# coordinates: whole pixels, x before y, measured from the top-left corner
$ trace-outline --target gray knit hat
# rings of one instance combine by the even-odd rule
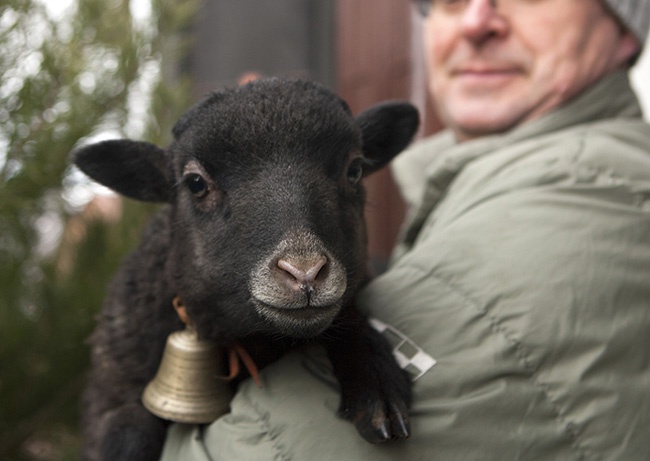
[[[618,17],[624,25],[628,27],[636,36],[640,41],[642,46],[645,44],[650,26],[650,0],[605,0],[605,2]]]

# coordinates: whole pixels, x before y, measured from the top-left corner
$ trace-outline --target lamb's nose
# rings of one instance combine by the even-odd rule
[[[303,291],[309,293],[313,292],[320,280],[326,276],[327,259],[323,254],[313,258],[303,258],[290,260],[288,259],[279,259],[277,265],[281,270],[283,275],[291,288],[297,291]]]

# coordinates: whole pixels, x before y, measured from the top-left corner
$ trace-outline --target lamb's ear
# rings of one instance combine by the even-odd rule
[[[386,102],[374,106],[364,111],[356,117],[355,121],[361,129],[363,150],[367,163],[364,167],[364,174],[369,174],[379,169],[387,164],[411,142],[419,126],[419,114],[417,110],[412,104],[405,102]]]
[[[84,146],[72,152],[72,160],[83,172],[96,181],[121,194],[137,200],[156,202],[169,202],[172,196],[172,182],[169,178],[170,172],[164,150],[153,144],[123,139],[106,141]]]

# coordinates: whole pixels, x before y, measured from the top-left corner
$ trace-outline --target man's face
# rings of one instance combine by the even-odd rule
[[[568,100],[609,72],[624,65],[640,48],[632,34],[623,31],[612,15],[596,0],[467,0],[432,0],[431,8],[424,25],[425,47],[430,87],[443,120],[456,134],[459,141],[505,131],[515,126],[539,117]]]

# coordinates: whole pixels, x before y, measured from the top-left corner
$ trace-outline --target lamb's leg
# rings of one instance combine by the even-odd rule
[[[408,409],[411,402],[411,382],[406,372],[399,367],[394,358],[389,343],[354,309],[348,309],[323,336],[326,349],[341,387],[341,398],[339,413],[341,417],[354,423],[361,435],[370,443],[379,443],[394,439],[406,438],[410,435]]]
[[[157,460],[159,456],[164,442],[166,423],[148,412],[139,401],[148,376],[154,377],[153,365],[145,368],[118,363],[117,357],[111,355],[115,349],[96,347],[94,351],[94,364],[88,387],[84,393],[82,413],[83,429],[84,435],[83,439],[82,460],[87,461],[140,460]],[[137,356],[130,349],[128,357]],[[111,354],[101,354],[104,350]],[[138,372],[143,375],[137,377]]]
[[[100,454],[100,460],[105,461],[113,460],[130,461],[154,461],[159,459],[163,446],[166,433],[166,422],[150,413],[140,403],[132,403],[120,407],[106,414],[102,421],[101,439],[99,448]]]

